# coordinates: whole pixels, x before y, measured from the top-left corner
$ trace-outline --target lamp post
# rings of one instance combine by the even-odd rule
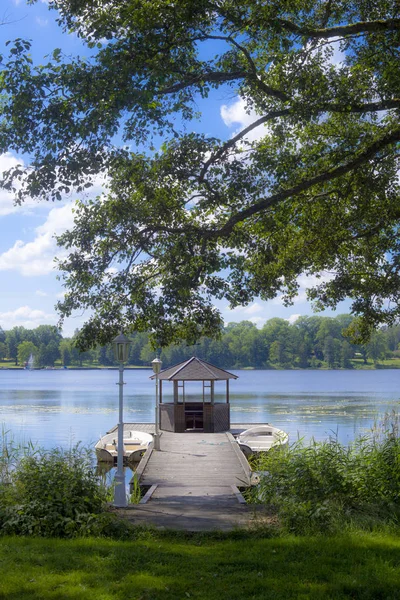
[[[155,425],[154,448],[156,450],[160,450],[160,444],[159,421],[159,393],[158,380],[158,376],[161,370],[162,365],[162,361],[157,357],[152,361],[152,367],[155,374],[156,388],[156,395],[155,418]]]
[[[127,503],[125,487],[125,481],[123,465],[124,446],[123,443],[123,384],[124,386],[123,378],[124,364],[127,360],[129,350],[130,340],[122,333],[113,340],[113,345],[115,358],[119,363],[119,381],[117,385],[119,385],[119,411],[118,434],[117,463],[117,472],[115,477],[114,498],[114,505],[117,507],[125,507]]]

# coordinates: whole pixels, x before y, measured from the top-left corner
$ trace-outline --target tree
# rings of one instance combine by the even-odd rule
[[[47,345],[52,342],[59,344],[62,338],[60,331],[57,327],[50,325],[41,325],[31,331],[32,332],[36,345],[44,344]]]
[[[50,366],[53,367],[55,362],[60,356],[59,344],[58,344],[53,340],[48,343],[49,344],[41,343],[39,346],[37,357],[35,363],[37,366],[42,367]]]
[[[296,335],[293,335],[295,328],[291,326],[286,320],[278,318],[274,318],[267,321],[263,327],[261,333],[265,341],[265,344],[268,349],[269,357],[270,361],[274,363],[278,363],[283,366],[287,366],[292,365],[294,360],[295,340]]]
[[[50,7],[58,9],[60,25],[85,39],[94,54],[90,60],[64,58],[57,49],[48,65],[32,66],[27,43],[17,39],[4,63],[0,87],[3,98],[0,134],[0,151],[29,151],[32,164],[12,168],[3,178],[3,188],[14,189],[19,202],[27,196],[58,199],[72,189],[84,190],[100,172],[109,179],[106,196],[77,205],[74,228],[58,240],[71,254],[59,264],[68,293],[58,306],[62,318],[77,310],[90,309],[92,315],[80,332],[78,343],[83,347],[109,341],[123,326],[126,330],[149,331],[157,347],[179,339],[193,340],[220,332],[222,322],[213,300],[226,298],[232,307],[280,295],[290,304],[297,292],[300,273],[321,278],[308,292],[318,308],[333,307],[346,296],[353,300],[352,313],[359,315],[358,334],[364,341],[379,323],[393,324],[400,314],[400,258],[398,182],[400,82],[399,59],[400,20],[398,0],[345,2],[340,0],[259,2],[255,0],[210,2],[205,0],[152,1],[112,0],[106,3],[83,0],[53,0]],[[209,118],[194,124],[199,109],[216,91],[239,97],[252,122],[228,140],[209,137]]]
[[[386,358],[387,348],[387,341],[383,331],[375,331],[372,335],[369,341],[365,346],[367,356],[377,363],[379,359],[383,359]]]
[[[15,360],[15,364],[18,365],[18,347],[20,343],[24,341],[28,341],[31,334],[30,331],[21,326],[16,326],[10,330],[6,331],[6,341],[8,358]]]
[[[59,350],[61,361],[63,365],[63,366],[67,366],[72,363],[71,362],[71,358],[72,342],[69,338],[63,338],[59,344]]]
[[[18,346],[18,360],[19,364],[27,363],[31,355],[34,357],[38,354],[38,348],[33,342],[29,341],[23,341]]]
[[[340,366],[343,368],[348,369],[353,368],[353,366],[350,359],[354,358],[354,350],[351,345],[348,341],[344,340],[342,343],[341,347],[340,358]]]
[[[5,343],[4,342],[0,342],[0,360],[4,360],[4,359],[7,355],[7,347]]]
[[[115,364],[115,360],[114,353],[111,343],[106,345],[99,348],[98,353],[98,360],[101,365],[110,366]]]

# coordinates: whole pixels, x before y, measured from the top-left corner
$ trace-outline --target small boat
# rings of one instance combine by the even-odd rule
[[[247,429],[237,436],[236,439],[243,453],[247,456],[255,453],[268,451],[273,447],[287,446],[289,437],[287,433],[271,425],[267,424],[265,425],[261,425]]]
[[[124,431],[124,437],[123,441],[124,447],[124,462],[139,462],[144,453],[148,448],[153,439],[152,435],[144,432],[131,430],[129,431]],[[95,445],[96,454],[98,462],[116,462],[118,454],[118,435],[117,431],[103,435]]]

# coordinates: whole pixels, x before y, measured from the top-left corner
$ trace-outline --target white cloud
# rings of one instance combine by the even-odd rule
[[[308,303],[307,293],[307,289],[311,288],[315,286],[329,281],[333,279],[334,275],[326,272],[324,272],[318,275],[309,275],[303,274],[298,277],[297,281],[300,287],[299,288],[297,295],[293,300],[293,304]],[[283,295],[280,295],[270,301],[276,305],[281,305],[283,302]]]
[[[246,104],[244,99],[239,97],[233,104],[229,105],[222,105],[220,111],[221,116],[226,126],[230,127],[235,124],[238,124],[242,128],[246,127],[252,123],[257,117],[256,113],[251,110],[249,114],[246,110]]]
[[[0,188],[0,217],[13,213],[32,214],[32,208],[36,209],[45,207],[47,203],[27,197],[21,205],[14,205],[14,194]],[[78,197],[82,199],[92,198],[101,195],[108,183],[108,177],[102,174],[99,174],[92,179],[92,187],[81,193],[70,192],[67,196],[63,195],[62,200],[58,202],[58,206],[65,203],[70,204],[72,196],[74,200]],[[26,166],[23,160],[9,152],[4,154],[0,155],[0,174],[20,164],[23,170]],[[18,181],[14,183],[18,188]]]
[[[330,62],[334,65],[339,67],[343,65],[344,61],[345,61],[346,55],[340,48],[340,38],[333,38],[328,46],[333,50],[333,54],[330,58]]]
[[[42,297],[46,297],[48,294],[45,292],[41,290],[36,290],[35,294],[38,296]]]
[[[74,218],[73,210],[75,203],[71,202],[62,206],[51,209],[44,224],[36,228],[36,232],[40,235],[58,235],[62,233],[67,229],[73,226]]]
[[[36,238],[31,242],[26,243],[21,240],[17,240],[11,248],[0,255],[0,270],[10,270],[19,272],[22,276],[36,276],[48,274],[54,269],[54,256],[63,256],[63,251],[57,247],[54,235],[61,233],[73,225],[73,212],[72,214],[73,203],[69,203],[59,208],[54,208],[50,211],[44,224],[36,228]]]
[[[231,127],[238,124],[238,126],[232,133],[231,137],[234,137],[249,126],[259,119],[261,115],[257,114],[253,109],[247,112],[245,100],[239,96],[234,103],[230,105],[222,105],[220,111],[221,118],[226,126]],[[248,143],[257,142],[270,133],[270,128],[268,123],[262,123],[245,134],[242,139]]]
[[[15,326],[22,326],[28,328],[34,328],[42,324],[55,324],[57,321],[57,316],[53,313],[45,313],[45,311],[33,309],[28,306],[22,306],[13,311],[5,312],[0,312],[0,325],[7,330]]]
[[[296,322],[302,315],[300,314],[292,314],[289,318],[285,319],[291,324],[292,324]]]
[[[14,204],[14,198],[13,194],[2,189],[0,189],[0,217],[17,212],[23,212],[25,213],[33,207],[37,207],[38,203],[31,199],[29,199],[20,206]],[[7,170],[18,165],[18,164],[24,167],[24,161],[9,153],[0,155],[0,174]]]
[[[266,323],[267,319],[263,317],[253,317],[249,319],[252,323],[253,323],[259,328],[260,328]]]
[[[252,304],[244,309],[244,312],[247,314],[253,314],[264,310],[263,306],[260,304],[256,302]]]
[[[229,308],[229,306],[225,306],[225,312],[235,314],[240,313],[244,315],[251,315],[265,310],[265,306],[257,302],[254,302],[254,303],[250,305],[245,307],[241,306],[238,306],[234,308]],[[258,318],[260,317],[256,317],[254,318]]]
[[[239,97],[235,102],[230,105],[222,105],[220,111],[221,118],[226,126],[231,127],[234,125],[240,126],[233,131],[232,136],[233,137],[253,123],[260,117],[254,110],[247,111],[246,107],[246,103],[243,98]],[[255,128],[245,135],[243,139],[249,142],[258,141],[268,133],[268,127],[265,123]]]
[[[36,17],[36,23],[41,27],[46,27],[48,24],[48,19],[43,19],[39,17]]]

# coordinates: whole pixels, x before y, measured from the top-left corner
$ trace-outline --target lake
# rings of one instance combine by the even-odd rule
[[[319,441],[337,433],[340,441],[346,443],[368,430],[387,412],[400,409],[400,370],[352,371],[233,371],[240,379],[231,382],[231,423],[268,422],[288,432],[292,442],[299,436],[309,440],[312,436]],[[0,370],[0,424],[11,433],[15,441],[30,441],[47,448],[58,446],[67,447],[79,441],[92,444],[118,421],[118,372],[114,370],[52,370],[26,371]],[[125,370],[124,405],[124,421],[129,422],[154,422],[155,384],[150,379],[151,369]],[[172,384],[165,383],[163,387],[164,400],[172,394]],[[190,384],[187,391],[194,397],[198,384]],[[223,394],[225,384],[216,384],[216,393]]]

